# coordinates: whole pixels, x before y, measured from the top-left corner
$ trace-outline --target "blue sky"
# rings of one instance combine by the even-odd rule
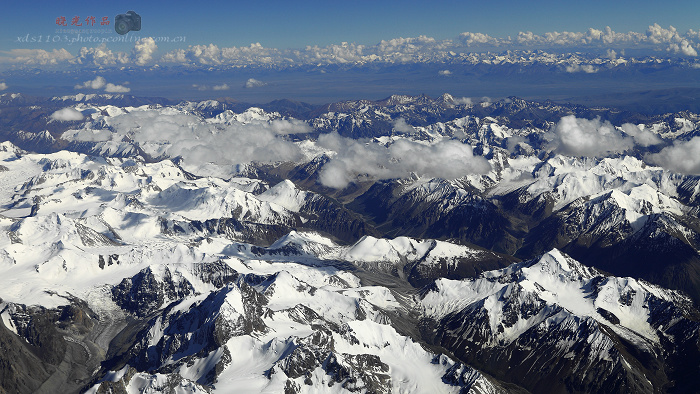
[[[472,0],[427,2],[421,1],[228,1],[87,1],[53,2],[40,0],[32,2],[6,2],[0,32],[0,90],[40,95],[105,92],[195,99],[228,97],[257,102],[281,98],[323,102],[348,98],[381,98],[395,93],[436,95],[446,92],[468,97],[517,95],[523,97],[564,97],[682,87],[700,87],[700,1],[556,1]],[[126,42],[115,42],[114,15],[134,9],[142,18],[142,31],[128,33]],[[69,23],[76,15],[85,29],[104,30],[78,33],[57,32],[56,18],[65,17]],[[495,65],[522,61],[521,50],[547,52],[520,63],[524,68],[517,70]],[[648,55],[656,56],[674,67],[654,66],[656,60],[642,60]],[[507,62],[491,57],[512,50],[516,51]],[[96,26],[86,26],[85,18],[95,16]],[[109,18],[109,27],[98,25],[104,16]],[[76,41],[93,37],[106,42]],[[463,32],[480,33],[460,36]]]
[[[110,2],[83,1],[61,2],[36,1],[30,2],[9,2],[3,5],[5,16],[0,27],[0,50],[20,48],[40,48],[39,44],[17,42],[17,36],[52,34],[56,28],[55,21],[58,16],[108,17],[133,9],[143,17],[141,36],[184,36],[188,45],[215,43],[220,46],[243,46],[258,42],[266,47],[285,48],[302,48],[307,45],[330,45],[345,41],[368,45],[387,39],[425,35],[439,39],[452,38],[465,31],[485,33],[497,37],[513,36],[522,31],[531,31],[537,34],[554,31],[584,31],[591,27],[599,29],[609,26],[619,32],[644,32],[649,25],[656,23],[664,27],[672,25],[683,32],[689,29],[700,30],[700,2],[679,0],[667,2],[653,1],[523,1],[501,0],[479,1],[440,1],[428,3],[421,1],[277,1],[273,0],[252,2],[204,1],[178,1],[157,2],[116,1]],[[44,44],[45,49],[53,49],[54,44]],[[78,50],[63,45],[71,52]],[[172,49],[165,45],[161,49]]]

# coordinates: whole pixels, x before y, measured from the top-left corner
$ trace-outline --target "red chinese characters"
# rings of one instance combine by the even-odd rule
[[[97,23],[97,18],[94,16],[87,16],[82,22],[80,16],[75,16],[70,19],[70,26],[83,26],[83,22],[85,22],[85,26],[95,26]],[[64,16],[60,16],[56,18],[55,24],[59,26],[68,26],[68,19]],[[100,26],[110,26],[110,21],[108,16],[101,17]]]

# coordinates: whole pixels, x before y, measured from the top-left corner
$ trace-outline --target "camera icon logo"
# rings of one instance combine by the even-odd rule
[[[115,30],[118,34],[122,35],[126,34],[130,31],[141,31],[141,17],[135,11],[129,11],[125,14],[120,14],[115,17],[115,22],[114,24]]]

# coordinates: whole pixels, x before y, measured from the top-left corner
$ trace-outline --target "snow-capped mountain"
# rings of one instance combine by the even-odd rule
[[[451,392],[458,393],[559,392],[686,392],[698,384],[700,266],[699,177],[673,168],[664,149],[692,149],[700,118],[691,112],[654,116],[512,99],[474,104],[445,95],[440,98],[396,96],[377,101],[347,101],[316,108],[297,118],[269,106],[240,108],[222,101],[169,103],[132,101],[126,96],[63,97],[45,100],[3,96],[0,153],[0,335],[0,387],[7,392]],[[571,144],[571,139],[584,132],[595,133],[604,144]],[[64,108],[77,120],[60,120]]]
[[[686,364],[698,359],[698,327],[691,301],[678,294],[632,278],[611,277],[584,266],[555,249],[534,260],[514,264],[503,270],[486,272],[476,278],[459,281],[439,279],[421,295],[426,317],[422,327],[433,342],[449,348],[462,358],[496,376],[507,373],[510,381],[520,384],[535,392],[653,392],[662,386],[666,390],[686,391],[691,380]]]

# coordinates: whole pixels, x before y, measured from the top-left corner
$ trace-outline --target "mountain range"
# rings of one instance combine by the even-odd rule
[[[395,95],[379,101],[355,100],[316,106],[283,100],[256,106],[222,100],[195,102],[115,95],[81,95],[47,98],[0,94],[0,278],[0,391],[10,392],[171,393],[237,392],[626,393],[691,392],[697,386],[700,361],[700,265],[699,178],[693,162],[700,115],[689,111],[655,114],[511,98],[475,103],[445,94],[437,98]]]

